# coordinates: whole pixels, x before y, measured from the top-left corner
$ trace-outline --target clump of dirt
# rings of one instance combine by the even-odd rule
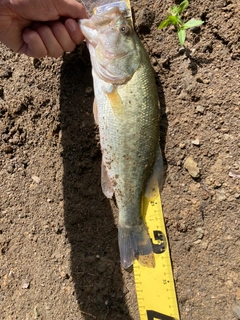
[[[0,279],[0,306],[2,319],[86,319],[139,319],[133,273],[121,269],[117,241],[116,213],[113,204],[106,199],[102,193],[100,183],[100,170],[101,154],[98,142],[98,132],[92,116],[93,95],[90,60],[84,43],[72,53],[57,59],[32,59],[13,53],[4,46],[0,46],[0,251],[1,258]],[[206,22],[199,28],[187,31],[186,49],[180,48],[177,36],[173,29],[158,30],[157,26],[165,17],[167,10],[173,1],[162,2],[135,0],[132,4],[137,30],[142,41],[149,54],[156,76],[162,112],[161,143],[168,169],[164,188],[161,196],[169,240],[181,316],[181,320],[233,320],[239,318],[238,310],[240,302],[239,271],[240,242],[239,238],[240,170],[240,93],[239,62],[240,58],[239,35],[240,8],[237,0],[192,1],[184,14],[184,19],[199,18]],[[186,170],[186,162],[189,158],[198,172],[198,176],[191,175],[191,169]]]

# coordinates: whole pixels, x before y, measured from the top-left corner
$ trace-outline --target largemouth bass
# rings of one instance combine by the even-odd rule
[[[102,190],[109,199],[114,194],[119,211],[118,230],[118,238],[121,262],[124,268],[131,266],[136,257],[140,263],[154,268],[154,255],[152,249],[152,244],[141,214],[142,196],[152,197],[158,186],[156,181],[160,178],[161,166],[161,155],[159,147],[159,109],[158,98],[153,71],[146,52],[134,30],[131,20],[125,17],[117,6],[100,15],[95,15],[88,19],[80,20],[80,27],[86,39],[91,58],[95,97],[94,106],[94,114],[95,120],[99,127],[100,139],[102,154]]]

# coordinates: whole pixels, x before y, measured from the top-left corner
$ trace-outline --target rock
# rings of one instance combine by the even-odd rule
[[[196,229],[196,235],[198,239],[202,239],[204,235],[204,231],[203,228],[199,227]]]
[[[200,143],[199,139],[194,139],[196,140],[192,140],[191,143],[194,145],[199,146],[200,144]]]
[[[205,110],[205,108],[203,106],[199,105],[196,106],[196,111],[201,114],[203,114]]]
[[[98,264],[97,269],[100,273],[104,273],[106,271],[107,267],[106,263],[102,261]]]
[[[201,248],[204,250],[206,250],[208,246],[208,242],[206,241],[201,241]]]
[[[182,142],[179,144],[180,149],[184,149],[186,146],[186,144]]]
[[[188,170],[189,174],[194,178],[198,178],[200,175],[200,169],[199,169],[197,164],[193,159],[191,156],[187,158],[184,163],[184,168]]]
[[[195,241],[194,240],[193,244],[200,244],[201,243],[201,239],[199,239]]]
[[[232,307],[232,311],[234,315],[237,319],[240,319],[240,305],[237,303],[235,303]]]
[[[22,288],[25,289],[29,289],[30,287],[30,282],[26,280],[22,280]]]
[[[41,180],[38,176],[34,175],[31,176],[33,177],[31,177],[34,182],[38,184],[39,184]]]
[[[9,165],[6,169],[8,173],[12,174],[14,171],[14,165]]]
[[[240,179],[240,172],[234,171],[230,171],[229,174],[229,176],[235,178]]]
[[[222,189],[218,190],[216,190],[216,199],[219,201],[223,201],[227,199],[226,194],[225,196],[225,191]]]

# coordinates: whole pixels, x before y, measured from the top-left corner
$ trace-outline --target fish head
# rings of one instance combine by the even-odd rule
[[[141,55],[139,43],[139,40],[134,30],[131,20],[123,15],[125,14],[117,7],[115,7],[99,15],[94,15],[89,19],[80,20],[80,26],[83,34],[87,41],[91,57],[92,65],[96,75],[105,81],[114,84],[121,84],[127,82],[138,68],[141,60]]]

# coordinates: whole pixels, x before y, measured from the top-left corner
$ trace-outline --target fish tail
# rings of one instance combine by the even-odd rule
[[[120,254],[121,263],[123,268],[127,268],[132,265],[135,257],[139,262],[139,263],[147,267],[151,267],[151,268],[155,267],[155,263],[152,245],[149,235],[144,224],[138,226],[128,227],[130,226],[123,226],[119,225],[118,230],[118,239]]]

